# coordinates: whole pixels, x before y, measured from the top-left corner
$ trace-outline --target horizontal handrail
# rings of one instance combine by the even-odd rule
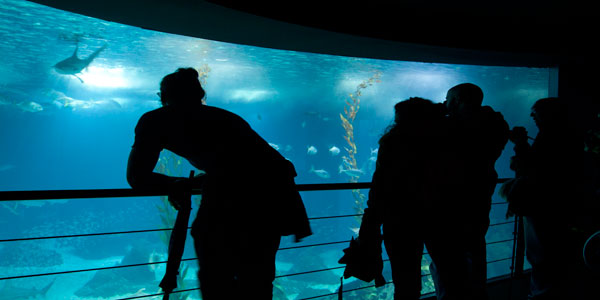
[[[80,190],[46,190],[24,191],[0,191],[0,201],[42,200],[61,199],[107,198],[132,197],[163,196],[170,194],[168,190],[146,189],[82,189]],[[314,184],[296,184],[298,191],[342,190],[351,189],[369,189],[371,182],[361,182],[359,183],[336,183]],[[195,195],[203,193],[201,189],[193,189],[191,194]]]
[[[128,189],[89,189],[67,190],[45,190],[23,191],[0,191],[0,201],[44,200],[59,199],[73,199],[96,198],[142,197],[151,196],[164,196],[170,193],[166,190],[156,190]],[[335,190],[358,189],[367,189],[371,187],[371,182],[358,182],[356,183],[335,183],[313,184],[296,184],[298,191],[312,191]],[[508,178],[499,178],[496,183],[502,183],[510,179]],[[201,194],[202,189],[193,189],[192,194]]]

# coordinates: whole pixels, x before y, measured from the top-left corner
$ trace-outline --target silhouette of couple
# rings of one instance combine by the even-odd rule
[[[421,292],[421,264],[424,245],[433,262],[430,267],[436,288],[438,299],[487,299],[486,285],[487,279],[486,247],[485,236],[489,226],[489,214],[497,177],[494,165],[508,140],[509,128],[502,115],[488,106],[482,106],[483,91],[474,84],[466,83],[451,88],[447,93],[446,102],[437,104],[424,98],[410,98],[395,105],[395,121],[379,141],[380,146],[373,181],[359,234],[358,243],[368,248],[382,238],[389,256],[395,290],[394,299],[419,299]]]

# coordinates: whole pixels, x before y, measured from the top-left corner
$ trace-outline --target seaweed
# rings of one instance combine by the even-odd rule
[[[363,90],[372,85],[380,82],[381,71],[375,70],[372,76],[359,84],[354,92],[349,94],[350,99],[345,101],[344,114],[340,113],[341,124],[345,133],[344,138],[347,144],[344,148],[346,152],[342,157],[343,162],[340,171],[346,171],[359,170],[356,155],[358,152],[354,137],[354,128],[353,124],[358,112],[360,108],[360,98],[362,95]],[[354,197],[354,206],[357,213],[361,215],[364,213],[364,208],[366,197],[360,190],[356,189],[351,191]],[[355,173],[347,172],[350,176],[349,182],[356,183],[361,176]],[[355,218],[360,223],[362,217],[359,216]]]
[[[196,70],[199,74],[199,78],[198,78],[201,85],[201,86],[205,87],[207,82],[208,74],[210,73],[211,69],[208,65],[209,64],[205,64],[197,68],[196,69]],[[206,104],[207,95],[202,99],[202,103],[205,104]]]

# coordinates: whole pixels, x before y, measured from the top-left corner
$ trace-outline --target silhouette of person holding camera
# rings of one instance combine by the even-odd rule
[[[535,102],[530,113],[540,131],[531,146],[528,142],[527,131],[522,127],[515,127],[511,132],[510,139],[514,144],[515,155],[511,161],[511,167],[516,173],[516,178],[502,187],[509,203],[510,212],[524,216],[526,256],[532,268],[529,299],[597,299],[595,298],[578,298],[568,287],[570,266],[581,265],[581,252],[583,243],[579,240],[576,228],[580,217],[584,215],[581,211],[583,198],[583,171],[584,143],[583,138],[569,123],[569,107],[567,102],[560,98],[544,98]],[[573,272],[575,277],[582,272]]]
[[[192,68],[181,68],[161,79],[159,96],[163,107],[145,113],[140,119],[135,130],[135,140],[129,158],[127,169],[127,180],[134,189],[154,189],[169,190],[172,196],[193,188],[202,188],[202,200],[191,230],[199,263],[199,280],[203,299],[271,299],[275,269],[275,256],[279,246],[281,236],[294,234],[297,241],[311,234],[309,223],[302,200],[295,187],[294,178],[296,174],[293,164],[285,159],[251,128],[248,123],[234,113],[201,103],[206,94],[198,79],[198,72]],[[205,175],[189,179],[169,176],[153,172],[160,153],[164,148],[186,159],[195,167],[204,171]],[[180,197],[169,197],[174,207],[179,209],[187,199]]]

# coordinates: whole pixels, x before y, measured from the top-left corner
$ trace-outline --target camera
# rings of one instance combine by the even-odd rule
[[[527,131],[524,127],[520,126],[515,126],[510,130],[509,135],[509,140],[515,144],[526,143],[528,138],[529,138],[528,135]]]

